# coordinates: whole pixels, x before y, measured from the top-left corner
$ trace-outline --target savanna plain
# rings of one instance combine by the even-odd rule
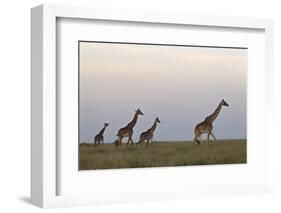
[[[114,144],[106,144],[99,146],[92,144],[81,143],[79,146],[79,170],[113,169],[122,168],[133,168],[156,167],[177,166],[200,165],[227,164],[233,164],[246,163],[247,155],[246,149],[247,151],[246,139],[241,139],[239,140],[220,140],[209,142],[209,144],[205,143],[198,145],[190,141],[152,142],[147,148],[146,144],[132,145],[127,146],[125,142],[121,147],[115,147]]]

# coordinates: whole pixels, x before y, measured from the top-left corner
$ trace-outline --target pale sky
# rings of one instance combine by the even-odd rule
[[[113,142],[119,129],[127,125],[132,119],[136,109],[140,108],[144,115],[140,116],[134,130],[134,143],[138,140],[140,133],[151,127],[157,116],[161,122],[156,129],[154,139],[160,141],[192,140],[194,136],[194,126],[212,113],[223,98],[227,101],[230,106],[223,108],[214,125],[213,132],[218,139],[235,139],[246,138],[246,110],[247,76],[247,49],[176,46],[126,44],[107,43],[80,42],[80,142],[88,141],[98,133],[105,122],[110,123],[104,134],[105,142]]]

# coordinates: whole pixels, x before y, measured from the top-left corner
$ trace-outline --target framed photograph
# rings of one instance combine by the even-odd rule
[[[31,10],[32,35],[32,130],[31,195],[32,203],[41,207],[53,207],[173,199],[204,196],[263,193],[270,192],[270,173],[267,148],[270,143],[271,119],[273,73],[273,21],[268,19],[206,16],[179,14],[165,14],[136,11],[104,10],[92,8],[62,6],[42,5]]]
[[[247,47],[196,46],[165,44],[120,43],[112,42],[78,41],[79,69],[79,170],[85,170],[171,166],[246,163],[246,90],[247,64]],[[225,113],[226,119],[219,119],[225,107],[229,107],[229,99],[233,109]],[[123,124],[121,119],[128,118],[128,112],[132,114],[127,123]],[[208,135],[206,143],[202,143],[204,134]],[[201,112],[209,112],[207,117]],[[213,111],[209,113],[211,105]],[[126,146],[122,145],[126,139]],[[217,136],[213,135],[216,129]],[[227,97],[227,101],[221,97]]]

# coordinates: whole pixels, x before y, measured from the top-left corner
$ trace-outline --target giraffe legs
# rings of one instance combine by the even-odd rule
[[[130,142],[130,136],[128,137],[127,146],[128,146]]]
[[[202,134],[200,132],[199,137],[199,144],[203,143],[202,142]]]
[[[122,142],[123,136],[119,136],[118,140],[116,144],[118,145],[116,146],[121,146],[122,144]]]
[[[215,141],[216,139],[216,138],[212,132],[210,132],[212,131],[208,132],[207,141],[207,147],[208,145],[210,140],[210,136],[212,136]]]
[[[115,146],[116,147],[117,147],[119,143],[119,139],[120,138],[116,139],[113,143]]]
[[[207,131],[209,132],[196,132],[194,139],[194,141],[196,141],[199,146],[203,141],[202,138],[203,133],[207,133],[207,147],[210,141],[210,136],[212,136],[215,141],[216,139],[216,138],[212,132],[212,130]]]
[[[196,145],[200,145],[199,135],[195,135],[194,140],[192,140],[198,144]]]
[[[131,135],[130,133],[128,137],[127,146],[128,146],[131,141],[132,146],[134,144],[132,139],[132,135],[134,133],[131,133]]]
[[[153,135],[150,140],[151,141],[151,145],[153,141]]]
[[[210,132],[208,132],[207,139],[207,149],[209,146],[210,134]]]
[[[216,138],[212,132],[210,133],[211,135],[214,139],[215,141],[216,139]]]
[[[148,148],[149,144],[149,139],[147,139],[146,147]]]
[[[136,145],[140,144],[146,141],[142,139],[139,139],[139,142],[136,143]]]
[[[198,144],[196,145],[200,145],[201,141],[201,133],[200,132],[196,127],[194,132],[195,134],[194,139],[194,143],[195,142]]]

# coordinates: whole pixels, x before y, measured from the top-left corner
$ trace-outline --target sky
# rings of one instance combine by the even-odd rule
[[[246,138],[247,67],[247,49],[177,46],[138,44],[110,43],[79,42],[79,70],[80,74],[79,91],[80,116],[79,127],[80,142],[90,142],[102,128],[105,122],[110,123],[104,134],[105,143],[111,143],[116,139],[116,135],[119,129],[125,126],[132,120],[135,110],[140,108],[144,115],[139,117],[134,130],[133,138],[134,142],[138,141],[140,133],[151,127],[156,117],[162,122],[157,126],[154,136],[154,140],[161,141],[172,141],[193,140],[195,125],[200,122],[214,111],[223,98],[228,103],[230,107],[223,107],[218,117],[213,124],[213,132],[217,139],[237,139]]]

